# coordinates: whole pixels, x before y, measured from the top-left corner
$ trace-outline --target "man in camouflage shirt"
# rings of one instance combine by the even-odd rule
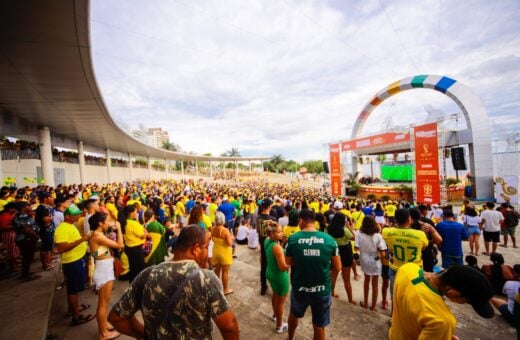
[[[212,271],[203,268],[207,263],[208,249],[210,236],[201,228],[195,225],[191,225],[182,229],[175,245],[173,262],[167,262],[143,270],[134,280],[111,310],[109,320],[119,332],[136,338],[157,339],[212,339],[212,319],[218,327],[224,339],[239,339],[239,333],[237,321],[224,295],[220,281]],[[142,311],[144,326],[136,319],[135,314],[138,310]]]

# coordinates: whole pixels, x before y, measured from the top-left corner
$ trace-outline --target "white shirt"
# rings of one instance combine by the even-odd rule
[[[258,233],[256,229],[251,229],[250,231],[249,229],[248,243],[248,247],[252,249],[257,249],[258,247]]]
[[[64,215],[63,211],[61,211],[57,209],[55,209],[53,219],[54,224],[56,227],[64,221]]]
[[[375,256],[378,252],[378,250],[386,250],[387,246],[381,234],[380,233],[376,233],[372,235],[368,235],[358,231],[355,238],[355,247],[359,248],[361,253],[367,253],[371,254]]]
[[[503,289],[503,293],[508,297],[508,308],[512,315],[513,313],[515,298],[516,294],[519,292],[520,286],[520,282],[518,281],[507,281],[504,285]]]
[[[288,225],[288,216],[283,216],[285,217],[280,217],[278,220],[278,222],[281,226],[282,228]]]
[[[481,213],[481,217],[485,231],[490,232],[495,232],[500,231],[500,222],[504,220],[503,214],[498,211],[494,210],[485,210]]]
[[[481,217],[477,216],[472,216],[464,215],[463,220],[464,223],[471,226],[478,226],[481,222]]]
[[[236,238],[237,240],[241,241],[247,238],[249,233],[249,231],[248,227],[244,225],[240,225],[238,228]]]

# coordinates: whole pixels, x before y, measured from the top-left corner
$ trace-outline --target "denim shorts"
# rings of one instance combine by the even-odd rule
[[[481,233],[480,228],[477,226],[468,225],[467,228],[468,233],[471,235],[480,235]]]
[[[62,267],[63,273],[66,279],[67,295],[73,295],[77,294],[85,289],[86,275],[85,261],[82,257],[82,259],[69,263],[63,264]]]
[[[298,318],[304,317],[306,311],[309,306],[311,307],[312,317],[312,322],[314,326],[321,327],[326,327],[330,322],[330,309],[332,301],[331,295],[323,296],[318,296],[311,294],[295,294],[294,291],[291,291],[291,303],[290,310],[291,314]]]

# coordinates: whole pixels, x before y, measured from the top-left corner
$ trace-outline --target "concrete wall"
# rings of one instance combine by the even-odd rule
[[[15,177],[17,187],[27,186],[35,186],[35,183],[30,183],[24,180],[25,177],[33,179],[37,177],[37,169],[41,164],[40,160],[34,159],[22,159],[18,160],[2,160],[3,170],[3,177]],[[102,184],[108,182],[107,173],[107,166],[86,165],[84,177],[86,183],[95,183]],[[64,169],[64,184],[80,184],[79,164],[53,162],[53,169]],[[121,182],[130,180],[130,173],[129,168],[115,167],[111,167],[111,182]],[[134,168],[132,170],[132,179],[150,179],[147,168]],[[166,179],[166,172],[158,171],[151,169],[151,179]],[[170,171],[167,178],[179,180],[183,178],[180,173]],[[201,176],[185,175],[184,179],[192,179],[203,178],[207,180],[211,178]]]

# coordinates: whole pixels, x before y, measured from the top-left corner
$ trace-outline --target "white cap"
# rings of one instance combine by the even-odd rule
[[[343,209],[343,203],[339,201],[335,201],[333,207],[335,209],[339,209],[339,210]]]

